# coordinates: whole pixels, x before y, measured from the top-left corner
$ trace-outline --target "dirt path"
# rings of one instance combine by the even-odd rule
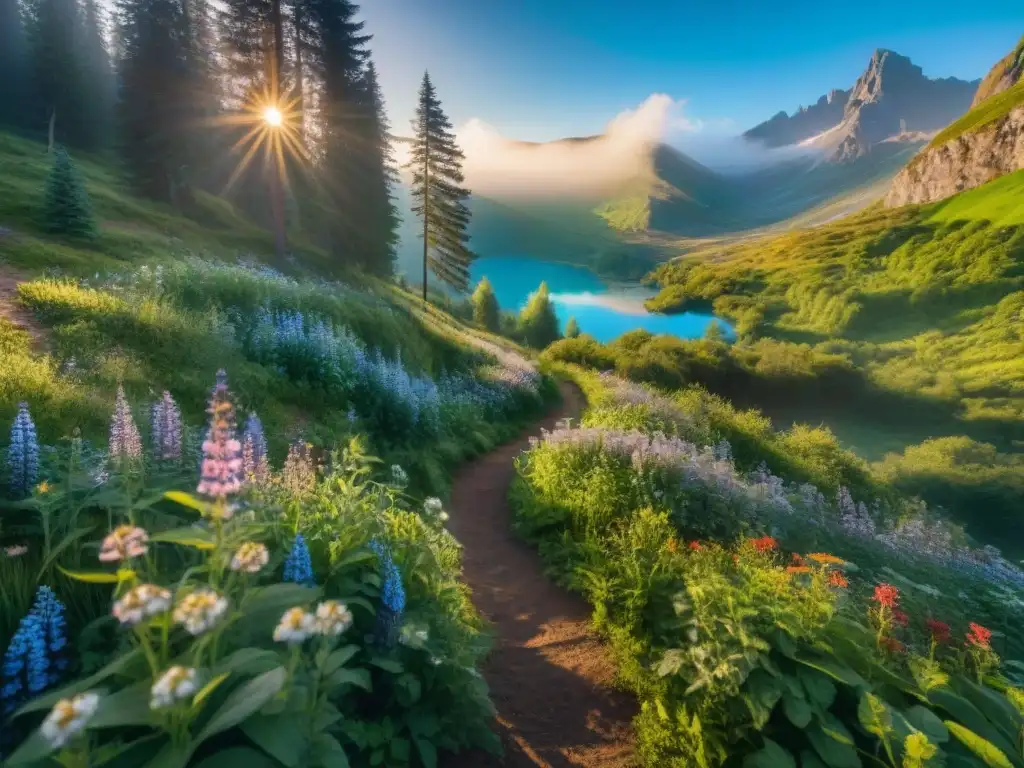
[[[541,427],[551,429],[563,417],[578,417],[584,405],[581,393],[572,385],[562,385],[563,402],[519,439],[502,446],[463,468],[455,478],[450,506],[450,530],[464,546],[464,577],[472,589],[476,608],[495,625],[496,645],[482,670],[498,711],[498,728],[506,753],[503,760],[475,753],[456,756],[445,762],[445,768],[545,767],[577,766],[619,768],[632,765],[631,720],[637,709],[631,696],[609,687],[615,671],[607,652],[590,627],[590,607],[579,597],[562,590],[544,576],[538,555],[512,533],[507,494],[514,472],[513,460],[528,446],[528,435],[538,435]]]
[[[46,345],[46,339],[44,333],[30,312],[17,299],[17,285],[25,279],[16,272],[0,263],[0,318],[8,321],[29,335],[32,347],[37,352],[45,351]]]

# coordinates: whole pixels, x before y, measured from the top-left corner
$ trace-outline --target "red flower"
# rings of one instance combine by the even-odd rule
[[[908,616],[902,611],[897,609],[893,611],[893,619],[895,623],[901,626],[907,626],[909,622]]]
[[[704,548],[697,539],[693,541],[689,542],[688,546],[690,550],[695,551],[700,551],[704,549]]]
[[[777,549],[778,545],[775,539],[770,536],[765,536],[760,538],[752,540],[751,542],[756,551],[762,553]]]
[[[948,641],[950,636],[950,629],[949,625],[941,621],[934,619],[928,619],[925,623],[928,630],[931,635],[934,642],[939,643],[944,643]]]
[[[792,565],[797,566],[801,566],[806,565],[803,558],[800,554],[794,553],[792,555]]]
[[[894,638],[888,637],[884,637],[882,640],[882,645],[888,650],[892,652],[903,652],[906,650],[906,646],[902,643]]]
[[[990,649],[990,642],[992,631],[974,622],[970,622],[969,625],[970,630],[966,637],[968,643],[977,647],[984,649]]]
[[[896,587],[886,583],[882,583],[875,587],[873,599],[883,606],[891,608],[895,608],[898,604],[899,596],[899,591]]]
[[[829,575],[829,580],[830,586],[842,588],[847,587],[849,583],[842,571],[831,571]]]

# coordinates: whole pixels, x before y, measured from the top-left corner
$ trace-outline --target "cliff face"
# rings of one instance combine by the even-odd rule
[[[884,200],[886,207],[894,207],[912,203],[929,203],[981,185],[1002,175],[1024,169],[1024,105],[1014,109],[1000,119],[974,132],[967,133],[939,146],[926,149],[896,176]]]

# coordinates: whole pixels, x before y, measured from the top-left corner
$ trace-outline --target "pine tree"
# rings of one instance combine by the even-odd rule
[[[464,156],[456,144],[451,124],[444,112],[428,73],[425,73],[419,94],[419,103],[413,124],[414,136],[411,158],[407,167],[412,171],[413,212],[422,219],[423,249],[423,300],[427,299],[428,267],[444,282],[460,291],[468,289],[469,266],[475,255],[469,250],[467,230],[470,214],[465,202],[469,192],[461,186],[465,181],[461,169]]]
[[[493,332],[497,332],[500,327],[500,309],[490,281],[485,276],[479,282],[471,298],[473,309],[473,319],[476,324]]]
[[[19,0],[0,0],[0,74],[0,103],[3,107],[0,111],[0,124],[14,128],[26,128],[29,123],[29,76],[28,53]]]
[[[398,180],[390,138],[390,128],[381,91],[373,62],[369,61],[360,82],[360,93],[366,115],[362,129],[364,146],[359,156],[363,159],[362,177],[359,181],[363,206],[365,213],[360,257],[364,269],[378,275],[390,275],[393,271],[398,235],[399,216],[392,192]]]
[[[577,338],[580,334],[580,329],[577,321],[575,317],[571,316],[568,321],[566,326],[565,335],[566,338]]]
[[[542,282],[537,292],[532,295],[520,314],[519,321],[519,329],[526,343],[530,346],[538,349],[542,349],[560,338],[559,324],[546,282]]]
[[[82,86],[89,94],[88,112],[82,116],[83,124],[81,129],[88,147],[93,149],[106,148],[112,144],[113,112],[116,100],[116,83],[110,57],[104,38],[104,26],[96,0],[84,0],[82,8],[83,12],[78,43],[78,56],[82,69]]]
[[[55,153],[54,162],[47,184],[45,195],[45,226],[49,232],[84,239],[90,239],[96,236],[96,229],[86,189],[68,153],[62,148],[58,148]]]

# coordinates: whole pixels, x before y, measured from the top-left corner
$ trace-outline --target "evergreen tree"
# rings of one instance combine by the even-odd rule
[[[58,148],[55,153],[54,162],[49,176],[45,193],[45,226],[49,232],[84,239],[90,239],[96,236],[96,227],[86,189],[68,153],[62,148]]]
[[[473,314],[473,319],[476,324],[493,332],[497,332],[500,327],[500,309],[490,281],[485,276],[479,282],[472,296]]]
[[[542,349],[560,338],[559,324],[546,282],[542,282],[537,292],[532,295],[520,314],[519,321],[519,329],[526,343],[530,346],[538,349]]]
[[[30,106],[28,102],[29,90],[28,85],[29,71],[26,40],[19,0],[0,0],[0,74],[0,103],[3,107],[0,111],[0,124],[13,128],[24,128],[28,126]]]
[[[361,201],[365,215],[361,216],[363,237],[359,256],[364,269],[377,275],[390,275],[393,271],[398,235],[399,216],[394,199],[393,190],[398,181],[390,138],[390,128],[373,61],[369,61],[359,84],[359,92],[366,116],[361,123],[363,149],[358,155],[362,160],[361,177],[358,181],[360,191],[357,199]]]
[[[122,154],[137,189],[146,197],[183,206],[188,202],[188,187],[184,176],[188,163],[190,141],[195,137],[194,82],[190,69],[190,33],[181,3],[176,0],[123,0],[121,8],[121,32],[123,55],[119,68],[120,96],[118,115]]]
[[[451,124],[443,111],[428,73],[425,73],[419,94],[419,102],[413,126],[414,136],[411,158],[407,167],[412,171],[413,212],[422,219],[423,249],[423,300],[427,299],[428,267],[444,282],[462,292],[468,288],[469,266],[475,255],[469,250],[467,230],[470,214],[465,202],[469,192],[461,186],[465,181],[461,169],[464,156],[456,144]]]
[[[566,326],[565,335],[566,338],[577,338],[580,334],[580,329],[577,321],[575,317],[571,316],[568,321]]]
[[[96,0],[84,0],[82,21],[78,43],[78,56],[82,69],[82,82],[89,95],[89,113],[83,117],[88,122],[81,127],[90,148],[106,148],[112,145],[112,131],[114,124],[113,112],[116,100],[116,83],[110,57],[104,38],[104,26]]]

